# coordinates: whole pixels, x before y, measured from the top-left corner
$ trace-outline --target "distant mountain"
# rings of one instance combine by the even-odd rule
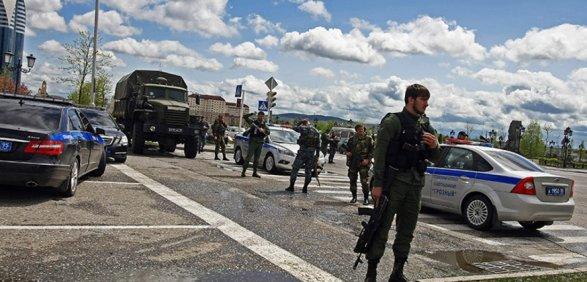
[[[316,121],[333,121],[339,123],[346,123],[349,121],[347,120],[332,116],[316,115],[310,115],[295,113],[285,113],[283,114],[278,114],[273,116],[280,118],[279,119],[279,121],[287,121],[300,120],[305,118],[313,122]]]

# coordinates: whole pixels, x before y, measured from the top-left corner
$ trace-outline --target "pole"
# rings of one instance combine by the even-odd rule
[[[241,103],[240,107],[239,122],[239,130],[243,129],[242,128],[243,110],[245,98],[245,92],[243,89],[241,92]]]
[[[16,72],[15,70],[16,75],[16,79],[15,84],[14,94],[18,94],[18,89],[20,82],[20,74],[22,66],[22,59],[18,59],[17,64],[15,61]]]
[[[92,70],[92,84],[91,105],[95,107],[96,91],[96,76],[95,78],[96,70],[96,66],[97,44],[97,37],[98,27],[99,5],[99,0],[95,0],[95,20],[94,25],[93,46],[93,56],[92,61],[93,59]]]

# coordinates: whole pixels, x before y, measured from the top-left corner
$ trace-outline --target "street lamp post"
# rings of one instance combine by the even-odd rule
[[[553,146],[557,143],[553,140],[550,140],[552,141],[548,141],[550,142],[548,143],[550,147],[549,156],[551,159],[553,155],[552,156],[552,152]]]
[[[561,142],[562,145],[564,149],[563,158],[563,168],[567,168],[568,151],[570,143],[570,137],[571,137],[573,132],[570,127],[567,127],[564,131],[564,136],[562,141]]]
[[[4,55],[4,62],[6,66],[7,69],[13,72],[16,71],[16,72],[29,73],[32,69],[35,63],[36,59],[33,55],[34,54],[31,54],[26,57],[27,61],[27,68],[25,69],[22,68],[22,58],[17,58],[14,66],[10,66],[11,63],[13,59],[14,55],[12,52],[5,52]],[[17,79],[15,83],[15,86],[14,93],[17,94],[19,85],[20,85],[20,77],[21,76],[17,75]]]

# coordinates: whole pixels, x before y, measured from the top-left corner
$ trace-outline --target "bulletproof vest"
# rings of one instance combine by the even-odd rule
[[[265,133],[262,133],[257,129],[262,128],[263,128],[263,124],[261,123],[257,120],[256,120],[254,121],[253,121],[249,130],[249,137],[252,138],[263,138],[266,136]]]
[[[306,147],[313,148],[317,147],[320,143],[320,135],[317,130],[316,130],[312,127],[308,126],[304,126],[302,131],[298,140],[298,144],[302,147]]]
[[[428,124],[422,125],[418,124],[408,113],[401,112],[397,113],[393,113],[400,120],[401,126],[400,134],[390,141],[387,149],[386,160],[386,166],[391,166],[402,171],[406,171],[415,168],[418,172],[423,173],[425,172],[427,166],[425,161],[426,155],[426,148],[422,141],[422,136],[424,131],[428,131]],[[392,113],[388,113],[384,118],[389,117]]]

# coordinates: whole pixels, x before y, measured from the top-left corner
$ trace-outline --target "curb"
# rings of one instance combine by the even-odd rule
[[[508,278],[514,278],[531,277],[547,275],[552,275],[567,274],[574,273],[587,272],[587,267],[582,267],[578,268],[564,269],[559,270],[537,271],[522,272],[503,274],[479,275],[439,278],[421,279],[416,281],[425,282],[441,282],[464,281],[474,281],[495,279]]]

